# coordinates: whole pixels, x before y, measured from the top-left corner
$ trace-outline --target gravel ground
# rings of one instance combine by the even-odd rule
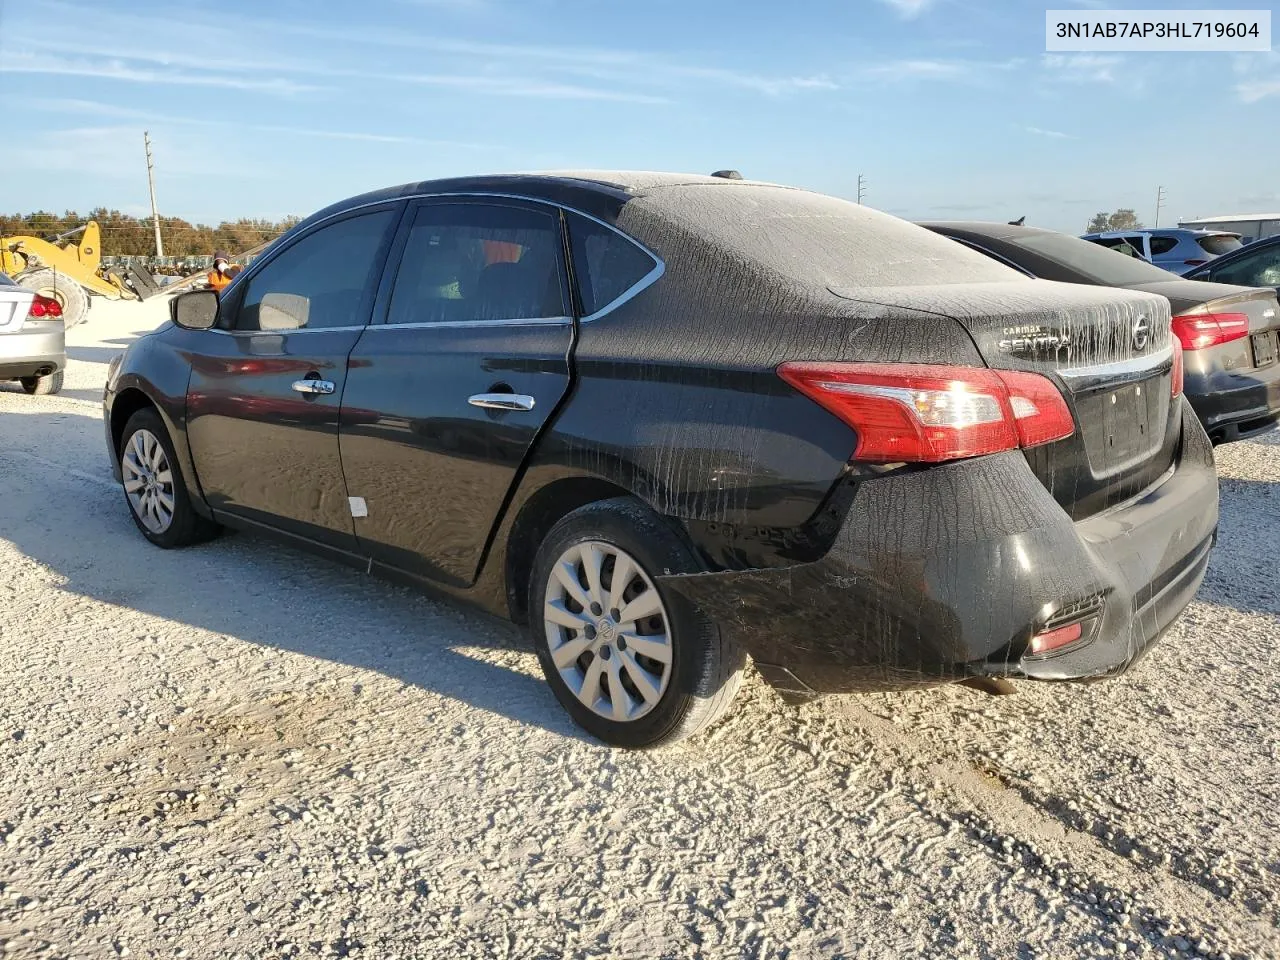
[[[658,753],[628,754],[584,740],[565,719],[514,628],[244,534],[178,553],[154,550],[136,533],[108,470],[98,404],[108,358],[162,317],[163,304],[97,304],[88,323],[72,332],[67,389],[57,398],[32,398],[0,386],[0,937],[7,957],[686,957],[1275,957],[1280,955],[1280,786],[1277,781],[1280,443],[1275,437],[1221,448],[1222,538],[1198,601],[1132,676],[1092,687],[1020,685],[1017,696],[992,698],[963,688],[826,700],[794,711],[751,678],[732,716],[707,736]]]

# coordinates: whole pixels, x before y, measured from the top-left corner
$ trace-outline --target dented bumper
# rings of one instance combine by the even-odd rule
[[[863,481],[832,547],[821,560],[789,567],[665,577],[663,585],[692,599],[751,654],[762,674],[778,688],[804,694],[900,689],[989,675],[1063,681],[1119,674],[1137,661],[1193,597],[1204,575],[1218,519],[1217,482],[1210,443],[1190,407],[1183,402],[1182,442],[1175,466],[1141,495],[1085,520],[1073,523],[1016,451]],[[1081,640],[1049,657],[1029,656],[1029,640],[1053,623],[1088,616]]]

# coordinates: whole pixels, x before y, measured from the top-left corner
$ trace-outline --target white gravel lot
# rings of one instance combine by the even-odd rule
[[[864,957],[1280,957],[1280,749],[1275,729],[1280,688],[1280,442],[1274,436],[1219,449],[1223,534],[1198,601],[1132,676],[1092,687],[1020,685],[1016,697],[993,698],[963,689],[831,699],[793,711],[752,678],[731,717],[708,736],[656,753],[622,753],[579,737],[540,678],[535,659],[513,627],[244,534],[175,553],[152,549],[134,529],[107,463],[98,403],[108,358],[163,316],[163,304],[97,304],[88,323],[72,332],[67,389],[57,398],[32,398],[0,385],[0,942],[7,957]]]

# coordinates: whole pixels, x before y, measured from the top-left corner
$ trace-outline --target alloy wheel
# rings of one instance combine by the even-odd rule
[[[173,522],[175,503],[172,470],[163,446],[153,433],[145,429],[139,429],[132,434],[121,461],[124,489],[134,513],[149,532],[156,535],[164,534]]]
[[[602,718],[623,722],[638,720],[656,707],[669,685],[674,657],[668,613],[650,577],[630,555],[611,543],[587,540],[569,547],[555,562],[545,590],[544,623],[550,656],[562,679],[578,700]]]

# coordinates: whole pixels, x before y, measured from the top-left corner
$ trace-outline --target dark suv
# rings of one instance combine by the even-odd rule
[[[108,448],[138,529],[160,547],[190,544],[224,525],[270,531],[360,566],[396,573],[527,624],[551,689],[582,727],[615,744],[646,747],[709,725],[730,703],[747,657],[787,697],[1018,677],[1054,680],[1114,675],[1135,661],[1183,609],[1203,577],[1217,520],[1217,487],[1209,441],[1181,395],[1181,369],[1166,299],[1147,294],[1036,281],[916,226],[847,202],[786,187],[719,178],[654,174],[478,177],[412,184],[341,201],[299,224],[221,294],[191,292],[173,301],[173,322],[135,342],[110,372],[104,400]]]

